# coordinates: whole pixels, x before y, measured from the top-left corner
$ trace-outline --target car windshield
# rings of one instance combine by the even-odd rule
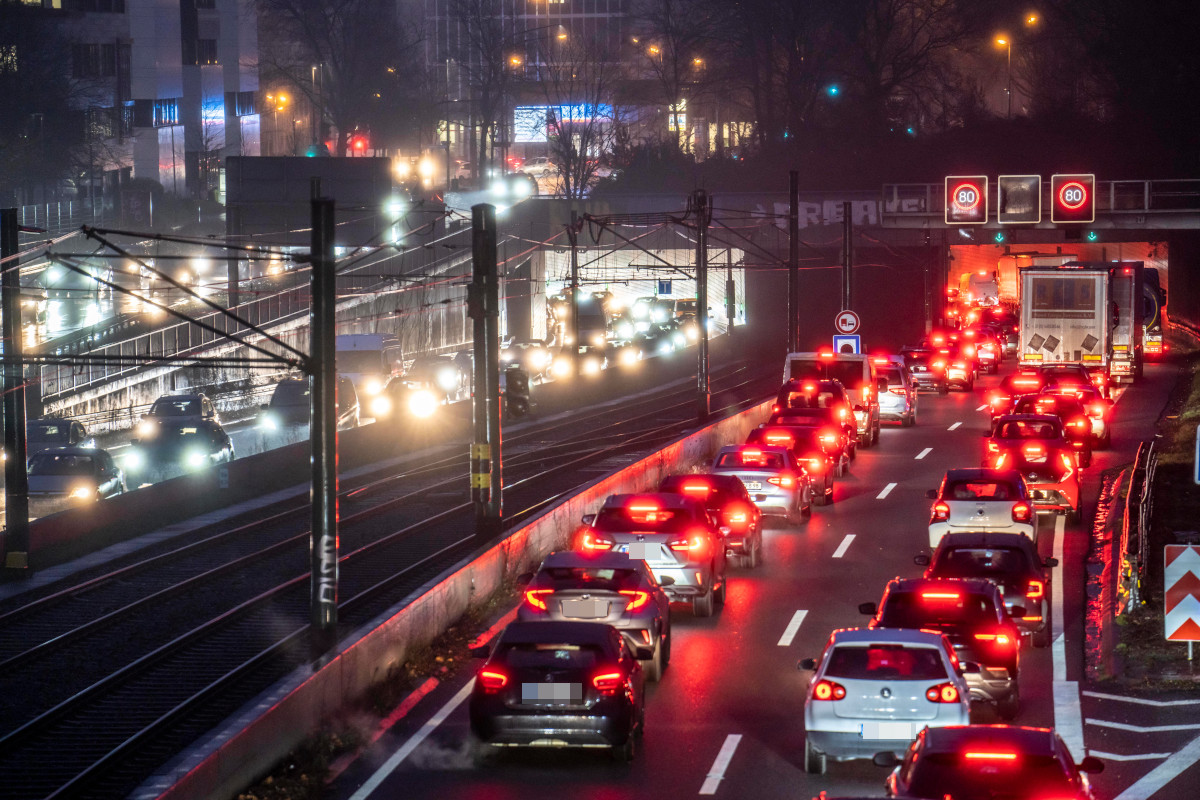
[[[28,430],[28,439],[46,442],[69,442],[70,423],[30,423]]]
[[[896,679],[919,680],[940,680],[948,677],[940,651],[935,648],[897,644],[878,644],[860,645],[838,644],[829,655],[822,677],[847,679],[878,680]]]
[[[310,388],[307,381],[288,381],[279,383],[271,398],[270,405],[277,407],[307,406],[309,402]]]
[[[31,457],[29,464],[29,476],[92,476],[95,472],[95,460],[91,456],[71,454],[53,454],[43,453]]]
[[[901,369],[894,368],[887,368],[883,371],[883,375],[887,380],[889,386],[897,385],[902,386],[906,383]]]
[[[999,426],[996,434],[999,438],[1012,439],[1050,439],[1059,438],[1061,434],[1061,426],[1057,421],[1042,420],[1038,421],[1011,421],[1003,423]]]
[[[637,584],[637,572],[632,569],[586,567],[549,567],[541,570],[538,575],[539,583],[543,585],[546,580],[557,589],[575,588],[605,591],[617,591]]]
[[[934,568],[936,573],[941,576],[992,578],[998,576],[1017,574],[1028,571],[1029,567],[1026,553],[1018,548],[1008,547],[956,547],[945,551],[938,557]]]
[[[602,652],[599,647],[592,645],[579,645],[560,643],[516,643],[506,645],[502,644],[498,656],[512,668],[553,669],[590,669],[602,660]]]
[[[824,409],[832,407],[842,399],[831,391],[802,391],[789,391],[784,399],[784,407],[788,409]]]
[[[881,610],[879,625],[886,627],[909,628],[950,625],[970,625],[997,621],[993,607],[987,596],[952,587],[931,587],[917,591],[902,591],[889,593]]]
[[[913,768],[908,794],[918,797],[986,798],[990,800],[1040,800],[1047,797],[1075,797],[1077,793],[1064,771],[1062,764],[1054,756],[1019,753],[1015,759],[1004,757],[987,758],[985,754],[994,754],[1004,749],[990,745],[958,753],[924,753]]]
[[[728,468],[746,468],[762,470],[780,470],[784,468],[785,464],[783,455],[779,453],[765,452],[758,450],[745,450],[741,451],[722,453],[718,457],[716,466]]]
[[[383,356],[380,350],[341,350],[336,353],[337,370],[346,373],[368,373],[381,374],[385,372],[383,365]]]
[[[197,398],[160,398],[154,402],[149,412],[151,416],[163,417],[196,416],[201,415],[201,401]]]
[[[773,428],[757,429],[754,433],[756,439],[764,444],[789,447],[795,452],[815,449],[820,447],[819,430],[816,426],[796,426],[785,428]]]
[[[666,509],[635,505],[628,507],[602,509],[595,520],[594,527],[601,531],[616,532],[641,531],[655,533],[675,533],[683,531],[696,522],[684,509]]]
[[[1017,493],[1007,482],[979,480],[953,481],[948,482],[943,493],[943,499],[950,500],[965,500],[1006,501],[1016,499]]]

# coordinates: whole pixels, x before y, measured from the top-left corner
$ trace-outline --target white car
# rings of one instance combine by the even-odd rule
[[[545,178],[558,173],[560,168],[548,157],[543,156],[528,159],[520,166],[519,171],[532,176]]]
[[[929,490],[926,497],[934,500],[928,528],[930,547],[935,548],[946,533],[979,531],[1020,533],[1037,542],[1037,522],[1035,506],[1024,479],[1018,471],[1010,469],[980,469],[948,469],[939,489]]]
[[[892,752],[899,757],[923,728],[969,724],[969,689],[944,634],[914,629],[879,628],[874,630],[852,628],[834,631],[818,662],[808,658],[799,663],[800,670],[814,670],[807,692],[804,712],[806,735],[804,765],[807,773],[824,774],[828,760],[872,759],[877,753]]]

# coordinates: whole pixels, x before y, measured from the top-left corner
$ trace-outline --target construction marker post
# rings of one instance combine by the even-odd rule
[[[19,280],[19,259],[14,257],[19,251],[17,208],[0,209],[0,258],[9,259],[2,262],[2,324],[4,359],[3,374],[3,413],[4,447],[8,457],[4,463],[5,485],[5,570],[12,574],[28,574],[29,535],[25,389],[22,372],[21,303]]]
[[[472,502],[475,510],[477,536],[492,536],[500,531],[502,515],[502,479],[499,374],[499,298],[495,207],[489,204],[479,204],[472,207],[473,239],[473,281],[468,287],[468,313],[473,321],[474,385],[473,408],[473,439],[470,456],[470,481]]]

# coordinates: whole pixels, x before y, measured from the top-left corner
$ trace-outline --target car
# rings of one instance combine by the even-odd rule
[[[1040,392],[1044,385],[1044,379],[1034,370],[1019,370],[1018,372],[1005,376],[996,388],[988,392],[988,409],[993,419],[999,416],[1011,413],[1017,398],[1026,395]]]
[[[1059,417],[1045,414],[1011,414],[996,418],[993,422],[989,433],[985,435],[985,451],[982,467],[994,467],[1002,453],[1029,445],[1043,445],[1053,448],[1070,448],[1074,450],[1080,467],[1088,467],[1091,462],[1091,449],[1086,433],[1080,433],[1078,428],[1065,429]]]
[[[918,385],[906,367],[892,364],[887,366],[877,366],[877,372],[880,378],[886,382],[886,390],[881,389],[879,395],[880,419],[900,422],[903,427],[910,427],[916,424],[918,395]]]
[[[728,533],[722,531],[727,557],[738,559],[744,567],[755,568],[761,565],[763,558],[762,513],[754,503],[745,486],[737,476],[708,473],[690,473],[665,476],[660,483],[657,491],[682,495],[700,499],[710,513],[715,515],[722,529],[728,528]]]
[[[646,353],[632,340],[610,340],[606,346],[605,360],[608,364],[624,367],[632,367],[642,360]]]
[[[834,449],[842,453],[842,473],[849,469],[848,464],[856,458],[857,446],[856,424],[849,422],[843,407],[825,408],[790,409],[773,412],[768,418],[767,425],[774,425],[808,427],[819,427],[823,435],[832,434],[834,441]]]
[[[835,418],[844,429],[848,437],[855,440],[854,448],[869,446],[862,442],[869,437],[862,414],[855,410],[851,395],[840,381],[833,379],[828,380],[810,379],[793,379],[784,382],[777,394],[776,401],[772,407],[772,419],[776,414],[813,409],[831,409]]]
[[[520,621],[507,625],[492,648],[485,645],[471,649],[474,655],[487,657],[474,679],[468,706],[471,733],[488,750],[498,746],[560,747],[600,747],[609,749],[618,760],[631,761],[644,727],[644,674],[639,661],[650,657],[650,647],[631,648],[615,627],[600,622]]]
[[[642,646],[651,648],[654,654],[642,664],[647,680],[658,681],[670,660],[670,600],[645,562],[623,553],[609,552],[585,553],[567,550],[549,553],[535,572],[519,576],[518,582],[525,585],[517,616],[517,621],[539,621],[552,620],[600,622],[611,625],[621,632],[631,648]]]
[[[996,469],[1014,469],[1020,472],[1037,511],[1049,511],[1065,515],[1070,523],[1078,522],[1080,512],[1080,480],[1081,474],[1075,449],[1064,439],[1054,440],[1038,440],[1002,449],[995,458],[994,465]]]
[[[804,712],[805,737],[804,768],[807,773],[824,774],[829,760],[871,759],[881,752],[902,753],[919,731],[927,727],[967,724],[970,712],[968,686],[957,665],[951,644],[943,633],[910,629],[850,628],[833,631],[819,659],[803,659],[797,667],[813,671],[806,693]]]
[[[436,394],[440,402],[453,402],[459,399],[468,383],[459,366],[451,356],[423,355],[415,358],[412,363],[404,372],[402,377],[410,384],[420,384]]]
[[[669,493],[614,494],[607,498],[597,514],[583,516],[583,528],[576,536],[574,549],[584,552],[613,552],[629,554],[646,562],[672,602],[690,602],[695,616],[708,617],[725,602],[727,558],[719,523],[698,499]]]
[[[585,345],[577,347],[578,355],[578,370],[581,375],[597,375],[608,366],[607,355],[605,348]],[[554,358],[551,368],[551,374],[558,379],[568,378],[573,374],[574,368],[572,350],[571,346],[564,346]]]
[[[1093,435],[1093,424],[1088,410],[1072,390],[1072,394],[1048,393],[1021,396],[1015,400],[1012,411],[1014,414],[1053,415],[1060,419],[1066,437],[1078,451],[1090,451],[1099,443]]]
[[[945,395],[948,391],[948,384],[946,378],[947,359],[935,350],[930,348],[906,347],[901,350],[901,354],[918,390],[932,390]]]
[[[934,501],[928,528],[930,547],[936,547],[939,540],[947,533],[976,530],[1003,531],[1023,534],[1036,542],[1037,528],[1033,501],[1022,475],[1014,469],[952,469],[947,471],[939,488],[927,491],[926,496]]]
[[[28,461],[28,495],[31,512],[41,516],[68,506],[89,504],[98,500],[116,496],[126,491],[124,474],[107,451],[101,449],[77,447],[50,447],[33,454]]]
[[[27,421],[27,433],[26,446],[27,457],[47,449],[65,447],[78,448],[96,448],[95,439],[88,434],[84,424],[67,418],[45,417]]]
[[[307,378],[286,378],[276,384],[268,403],[260,407],[257,423],[260,430],[265,434],[276,433],[287,428],[309,424],[311,415],[311,394],[310,383]],[[357,427],[360,422],[360,405],[352,381],[340,375],[337,379],[336,399],[337,426],[339,430]]]
[[[127,473],[141,475],[154,470],[168,472],[193,471],[217,464],[231,462],[235,457],[233,444],[221,426],[213,419],[163,419],[153,423],[153,429],[147,430],[139,426],[139,438],[131,439],[131,448],[125,458],[124,465]]]
[[[1111,445],[1111,429],[1108,423],[1108,418],[1114,403],[1095,387],[1048,385],[1042,388],[1042,394],[1068,397],[1077,400],[1088,421],[1088,426],[1076,426],[1088,429],[1091,449],[1108,449]]]
[[[945,373],[947,388],[957,388],[963,391],[973,391],[978,371],[978,366],[973,345],[952,343],[949,346],[938,348],[937,352],[946,360]]]
[[[810,475],[795,458],[788,447],[751,445],[723,446],[714,458],[709,470],[715,473],[735,475],[742,481],[757,507],[766,516],[782,516],[788,523],[797,524],[810,516],[814,490]]]
[[[1108,383],[1105,375],[1099,370],[1093,372],[1081,363],[1067,363],[1063,364],[1048,364],[1037,367],[1038,374],[1042,377],[1046,385],[1065,386],[1092,386],[1104,392],[1106,397],[1108,392]]]
[[[919,733],[901,759],[891,754],[882,754],[874,760],[877,765],[896,767],[887,779],[885,788],[889,797],[967,800],[1047,800],[1096,800],[1086,775],[1102,772],[1105,764],[1096,757],[1088,756],[1077,764],[1059,735],[1053,729],[1003,725],[966,725],[924,729]]]
[[[1003,358],[1004,352],[1004,346],[994,334],[982,328],[972,327],[963,332],[974,344],[977,358],[980,368],[986,373],[996,373]]]
[[[788,448],[797,462],[807,474],[813,487],[813,494],[820,506],[832,503],[834,494],[834,478],[843,476],[844,456],[837,446],[837,437],[833,431],[811,426],[762,425],[750,431],[745,444],[763,446],[780,446]]]
[[[859,612],[872,616],[868,628],[909,628],[938,631],[947,637],[963,670],[972,700],[992,705],[1002,719],[1011,720],[1017,715],[1020,705],[1019,682],[1019,659],[1020,631],[1010,618],[999,586],[989,580],[974,578],[938,579],[920,578],[897,578],[887,583],[880,603],[867,602],[859,606]],[[1016,606],[1016,613],[1024,616],[1025,606]]]
[[[922,554],[914,557],[914,564],[927,567],[924,578],[984,578],[992,581],[999,586],[1009,613],[1021,631],[1030,635],[1034,647],[1043,648],[1051,643],[1050,595],[1051,569],[1059,564],[1056,558],[1042,558],[1031,540],[1021,534],[985,532],[950,533],[942,538],[932,556]],[[1014,615],[1013,608],[1024,606],[1024,615]]]
[[[164,395],[156,399],[144,415],[136,430],[139,436],[153,435],[155,425],[164,420],[210,420],[219,424],[219,419],[211,400],[202,393],[183,393],[182,394]]]
[[[532,376],[536,377],[540,376],[548,370],[552,361],[552,354],[550,349],[543,340],[527,338],[513,338],[501,349],[500,356],[501,369],[510,364],[521,366]]]
[[[526,159],[517,169],[517,171],[540,178],[548,178],[559,173],[559,166],[547,156],[539,156]]]
[[[815,383],[820,386],[828,382],[838,382],[843,388],[845,399],[856,422],[860,446],[867,447],[878,442],[880,421],[878,400],[879,384],[871,357],[863,354],[835,353],[827,348],[816,352],[791,352],[786,355],[783,376],[784,386],[793,381],[799,381],[806,392],[808,385]]]

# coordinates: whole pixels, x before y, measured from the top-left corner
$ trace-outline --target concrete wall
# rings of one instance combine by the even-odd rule
[[[315,671],[305,666],[251,703],[210,738],[140,788],[132,797],[180,800],[232,796],[258,778],[320,726],[403,663],[410,648],[427,643],[459,619],[472,603],[486,598],[509,580],[540,562],[548,552],[566,547],[583,514],[595,511],[604,498],[615,493],[643,491],[654,488],[663,475],[707,463],[721,445],[741,440],[769,414],[770,401],[711,425],[611,475],[598,479],[575,495],[558,503],[538,518],[424,586],[400,604],[352,636],[329,662]]]

